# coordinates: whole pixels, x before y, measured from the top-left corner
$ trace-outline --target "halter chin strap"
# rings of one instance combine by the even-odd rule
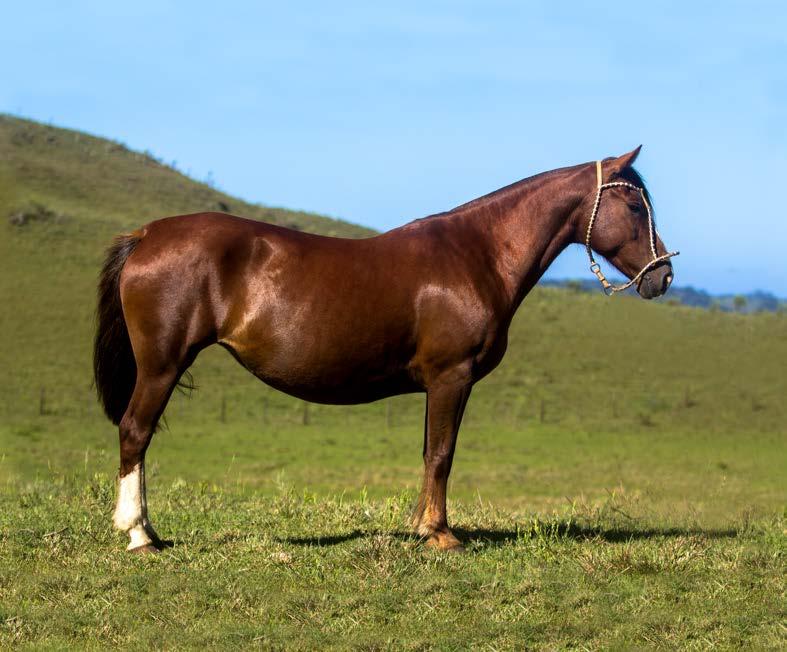
[[[656,231],[652,215],[652,210],[645,193],[644,189],[624,181],[612,182],[604,184],[602,174],[602,162],[597,159],[596,164],[597,187],[595,200],[586,233],[585,244],[590,264],[590,270],[598,279],[602,286],[604,293],[608,296],[626,289],[639,282],[643,275],[654,266],[675,256],[679,255],[678,251],[671,252],[658,256],[656,248]],[[615,187],[625,187],[637,191],[641,196],[647,212],[648,220],[650,249],[653,257],[640,271],[640,272],[625,284],[615,286],[607,280],[600,267],[594,258],[591,243],[592,230],[597,216],[603,191]]]

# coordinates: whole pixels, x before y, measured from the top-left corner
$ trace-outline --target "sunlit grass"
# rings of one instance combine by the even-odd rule
[[[785,550],[783,518],[733,521],[722,529],[695,529],[675,520],[639,520],[626,515],[640,508],[618,493],[594,504],[569,504],[553,515],[501,512],[484,502],[454,503],[455,522],[468,547],[465,555],[427,551],[405,526],[414,494],[404,493],[373,501],[363,495],[315,497],[284,484],[268,498],[211,485],[176,481],[157,492],[157,527],[175,533],[175,546],[156,556],[138,557],[121,552],[122,539],[108,528],[114,485],[105,474],[83,481],[58,476],[2,493],[0,569],[0,643],[11,646],[81,647],[85,646],[224,647],[263,645],[300,649],[360,647],[370,649],[577,647],[588,649],[649,646],[779,648],[783,643]]]

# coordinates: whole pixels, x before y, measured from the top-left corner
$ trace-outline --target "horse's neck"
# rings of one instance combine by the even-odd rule
[[[495,269],[503,284],[513,312],[559,254],[576,239],[575,213],[588,201],[592,201],[592,180],[584,165],[534,177],[516,185],[497,201],[479,207],[475,219],[480,228],[480,236],[486,240],[486,245],[492,252]]]

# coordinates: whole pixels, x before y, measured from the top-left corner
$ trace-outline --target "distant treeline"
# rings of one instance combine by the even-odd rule
[[[721,311],[746,313],[787,311],[787,301],[767,292],[757,291],[745,294],[732,294],[714,295],[702,290],[689,286],[685,287],[671,287],[668,293],[657,301]],[[593,279],[545,279],[540,283],[545,286],[563,288],[578,292],[600,292],[598,283]],[[625,293],[635,295],[637,290],[631,288]]]

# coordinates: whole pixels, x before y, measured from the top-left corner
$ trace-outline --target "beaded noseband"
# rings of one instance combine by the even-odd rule
[[[603,184],[601,163],[599,159],[596,163],[597,183],[597,190],[594,204],[587,229],[585,243],[590,265],[591,272],[595,274],[602,286],[604,293],[608,296],[626,289],[638,282],[647,271],[656,265],[675,256],[679,255],[678,251],[671,252],[658,256],[655,243],[656,233],[651,207],[643,188],[621,181]],[[647,211],[649,232],[649,241],[653,259],[644,266],[636,276],[624,284],[615,286],[607,280],[600,267],[594,258],[591,246],[591,234],[599,209],[603,190],[613,187],[625,187],[637,191],[641,196]]]

